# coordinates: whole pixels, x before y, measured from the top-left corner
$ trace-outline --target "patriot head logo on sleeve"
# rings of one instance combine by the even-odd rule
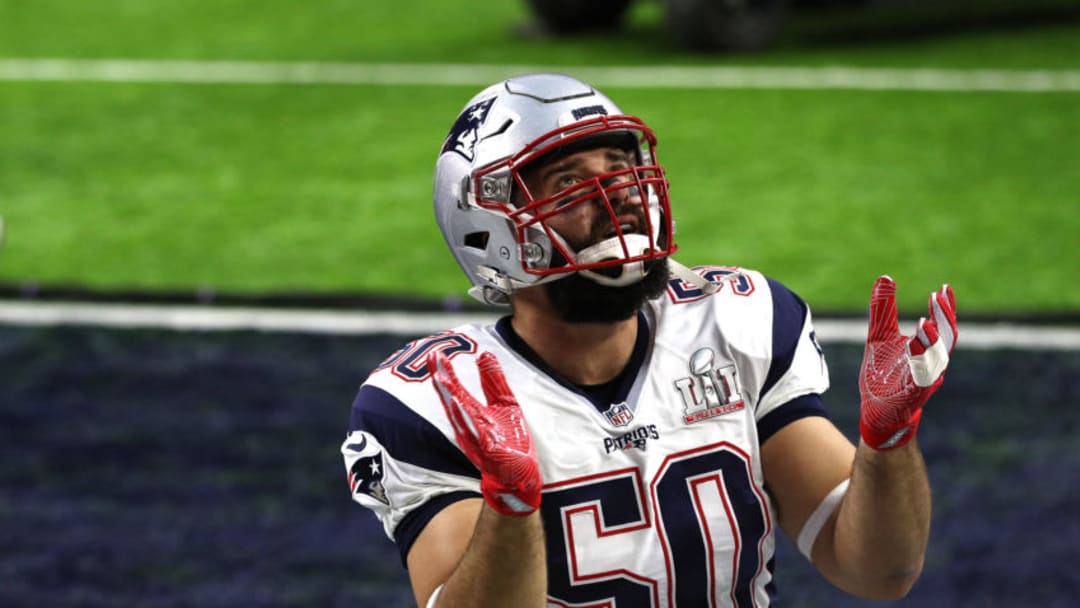
[[[358,457],[350,466],[348,479],[351,491],[355,494],[365,494],[389,506],[389,500],[382,482],[384,476],[382,451],[378,450],[374,455]],[[360,453],[364,452],[368,445],[367,437],[360,433],[360,441],[356,443],[349,443],[345,446],[348,450]]]

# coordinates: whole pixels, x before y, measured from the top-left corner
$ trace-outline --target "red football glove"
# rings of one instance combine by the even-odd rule
[[[481,492],[489,505],[502,515],[521,516],[530,514],[540,506],[542,481],[535,449],[524,417],[495,356],[488,351],[480,355],[478,365],[482,388],[488,404],[480,403],[462,386],[445,355],[437,351],[429,355],[427,362],[435,387],[453,427],[457,442],[471,462],[481,470]]]
[[[869,331],[859,381],[861,397],[860,433],[864,441],[875,450],[886,450],[904,445],[915,436],[924,405],[941,384],[957,335],[955,300],[951,287],[943,285],[940,291],[931,294],[929,300],[930,319],[920,318],[915,336],[907,337],[900,333],[895,296],[896,283],[887,276],[880,276],[874,285],[870,305]]]

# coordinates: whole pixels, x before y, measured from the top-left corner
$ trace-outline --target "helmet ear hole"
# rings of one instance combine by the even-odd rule
[[[483,232],[474,232],[466,234],[464,238],[464,246],[482,251],[486,251],[490,233],[485,231]]]

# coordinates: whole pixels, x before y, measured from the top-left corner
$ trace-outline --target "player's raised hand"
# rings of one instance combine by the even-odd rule
[[[427,362],[435,387],[453,427],[457,441],[467,456],[481,471],[481,492],[490,506],[500,513],[515,516],[528,515],[539,507],[543,485],[535,449],[524,417],[495,356],[488,351],[480,355],[478,365],[482,388],[488,404],[481,403],[462,386],[444,353],[436,351],[429,356]]]
[[[955,300],[951,287],[945,285],[929,297],[929,318],[920,318],[915,336],[902,336],[899,327],[895,295],[896,283],[887,276],[881,276],[876,281],[871,295],[869,329],[859,380],[861,399],[860,432],[864,441],[875,450],[886,450],[904,445],[914,437],[921,417],[923,406],[941,384],[957,335]]]

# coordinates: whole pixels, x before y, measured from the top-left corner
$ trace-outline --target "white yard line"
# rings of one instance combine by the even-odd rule
[[[0,324],[23,327],[72,325],[132,329],[160,329],[182,331],[214,331],[245,330],[346,335],[390,334],[415,337],[437,332],[468,322],[492,322],[500,313],[428,313],[302,310],[219,307],[188,305],[141,305],[0,300]],[[962,323],[959,328],[958,347],[969,349],[996,349],[1005,348],[1062,350],[1071,351],[1080,350],[1080,328],[1035,326],[1005,323]],[[814,324],[821,342],[859,344],[865,340],[866,321],[819,319]]]
[[[688,66],[550,66],[463,64],[418,64],[145,60],[118,59],[87,60],[56,58],[0,58],[0,81],[125,82],[253,84],[418,85],[443,85],[484,86],[515,74],[534,71],[564,70],[601,88],[747,89],[829,89],[1029,92],[1080,92],[1080,70],[923,69],[919,68],[865,68],[840,66],[806,67]]]
[[[393,64],[272,62],[38,59],[0,59],[0,81],[131,82],[254,84],[422,85],[455,85],[482,86],[517,73],[553,69],[536,66],[519,66],[448,64]],[[970,70],[831,67],[619,67],[558,67],[600,87],[720,89],[731,88],[1045,92],[1080,92],[1080,70]],[[269,309],[0,301],[0,323],[24,326],[85,325],[123,328],[157,328],[179,330],[248,330],[342,334],[389,334],[424,335],[473,320],[491,321],[496,314],[306,311]],[[1080,350],[1080,329],[1006,324],[962,324],[959,345],[968,348],[1037,348]],[[823,342],[859,343],[865,339],[865,321],[818,320],[815,325]]]
[[[468,322],[494,320],[498,315],[455,313],[424,313],[270,309],[247,307],[216,307],[189,305],[138,305],[116,304],[0,301],[0,324],[23,326],[83,325],[117,328],[145,328],[190,331],[256,330],[260,331],[363,335],[383,333],[425,335]]]

